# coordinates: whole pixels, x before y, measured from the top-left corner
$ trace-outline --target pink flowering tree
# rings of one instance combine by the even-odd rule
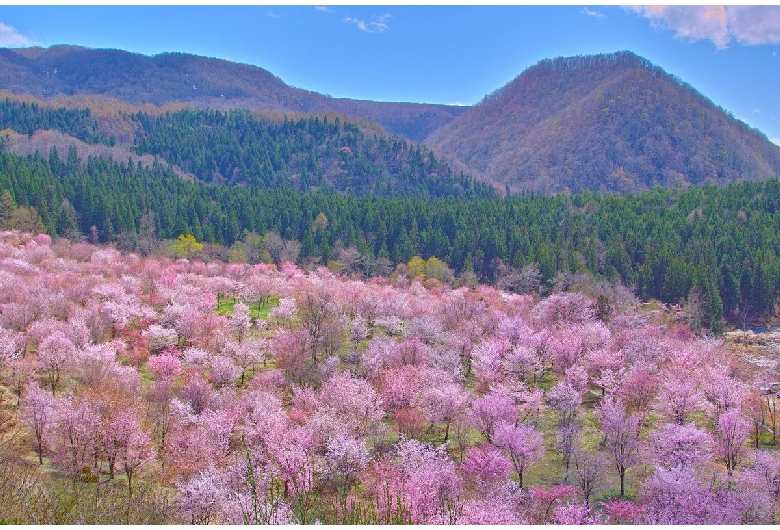
[[[692,379],[688,373],[677,371],[676,373],[668,374],[662,382],[656,404],[658,410],[671,420],[681,425],[687,421],[691,414],[697,411],[705,411],[709,409],[709,405],[703,393],[695,379]]]
[[[400,498],[405,506],[410,510],[412,521],[417,524],[454,524],[461,509],[461,481],[456,473],[454,464],[447,454],[444,446],[436,447],[413,440],[403,440],[397,445],[396,454],[398,459],[396,479],[390,484],[389,492],[391,497]]]
[[[370,464],[370,456],[364,441],[341,435],[339,435],[327,441],[325,460],[325,473],[329,480],[335,485],[343,514],[346,510],[347,498],[352,488],[356,484],[360,474]]]
[[[498,484],[508,478],[512,470],[512,464],[502,452],[490,444],[482,443],[468,449],[461,463],[460,467],[467,480],[473,482],[477,491],[487,491],[495,489]]]
[[[493,436],[493,443],[507,454],[518,475],[518,486],[523,489],[523,474],[526,469],[542,460],[544,456],[543,436],[531,424],[522,424],[516,425],[501,421],[495,429]]]
[[[66,398],[57,401],[53,409],[52,426],[52,440],[53,452],[51,458],[53,465],[75,482],[82,473],[87,472],[91,474],[96,461],[96,454],[101,420],[98,410],[89,400]]]
[[[150,435],[142,427],[135,411],[126,410],[120,412],[104,424],[102,431],[102,452],[105,456],[108,463],[110,478],[114,478],[115,468],[118,464],[126,475],[128,482],[128,492],[132,496],[132,479],[137,469],[154,458],[155,454],[152,448]]]
[[[26,421],[33,433],[35,441],[35,447],[38,455],[39,465],[43,463],[44,444],[52,427],[53,415],[53,408],[55,404],[54,398],[40,388],[36,381],[32,381],[27,385],[27,390],[21,405],[23,417]]]
[[[52,394],[55,395],[58,386],[63,372],[70,363],[74,360],[76,353],[76,349],[71,340],[64,333],[57,331],[42,341],[38,347],[38,362],[48,381]]]
[[[699,428],[693,423],[681,425],[674,423],[666,423],[651,433],[649,451],[654,457],[656,464],[667,469],[678,467],[694,467],[710,459],[713,450],[714,442],[710,433],[703,429]]]
[[[746,419],[742,416],[741,412],[737,407],[722,413],[718,419],[716,433],[716,451],[718,456],[726,465],[729,477],[731,477],[735,468],[740,460],[740,456],[744,453],[744,444],[750,433],[750,425]]]
[[[621,499],[614,499],[604,503],[603,509],[607,516],[607,521],[612,524],[620,524],[622,525],[633,524],[638,521],[643,512],[643,508],[634,502]]]
[[[569,479],[569,473],[572,456],[576,446],[576,442],[580,435],[580,428],[575,421],[559,425],[556,435],[555,449],[559,452],[563,460],[565,472],[564,483],[567,483]]]
[[[198,415],[205,410],[208,406],[211,393],[211,388],[207,381],[198,373],[191,375],[185,382],[182,388],[181,395],[191,408],[194,414]]]
[[[228,321],[231,332],[232,331],[238,342],[242,342],[247,336],[252,324],[251,318],[248,307],[244,304],[240,302],[236,302],[233,307],[233,311]]]
[[[466,417],[468,408],[471,398],[470,394],[458,384],[453,382],[438,385],[434,385],[423,388],[414,402],[427,416],[431,423],[444,423],[444,444],[449,440],[450,428],[453,423]]]
[[[235,365],[233,361],[230,357],[217,355],[210,358],[210,380],[218,387],[222,387],[228,385],[234,385],[238,378],[243,372],[242,368]]]
[[[173,347],[178,343],[178,335],[175,329],[167,328],[157,324],[153,324],[144,332],[144,336],[148,342],[150,350],[154,353],[159,353],[166,349]]]
[[[620,496],[624,496],[625,473],[628,467],[638,463],[640,454],[640,442],[639,438],[640,420],[637,414],[628,415],[622,402],[607,395],[602,401],[596,412],[596,416],[600,420],[606,443],[606,449],[616,467],[620,480]]]
[[[167,354],[163,354],[161,355],[155,355],[150,357],[147,364],[147,368],[153,375],[156,380],[172,380],[179,376],[181,372],[181,361],[175,356]]]
[[[514,424],[518,417],[518,412],[513,399],[502,393],[492,391],[481,397],[472,400],[470,419],[472,425],[484,435],[488,442],[492,442],[495,430],[499,424],[504,423]]]
[[[572,423],[576,418],[582,399],[582,393],[573,387],[569,382],[564,381],[558,383],[549,390],[546,397],[548,402],[560,415],[560,424],[565,424]]]

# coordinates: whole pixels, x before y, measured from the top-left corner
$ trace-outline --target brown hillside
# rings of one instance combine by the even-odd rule
[[[0,49],[0,89],[42,98],[55,98],[59,96],[98,95],[137,105],[147,103],[162,105],[169,102],[185,102],[194,106],[226,109],[245,108],[256,110],[306,112],[336,112],[377,122],[390,133],[403,135],[413,140],[420,140],[466,110],[462,107],[409,103],[392,103],[339,99],[292,87],[262,68],[223,60],[180,53],[165,53],[150,57],[119,50],[91,49],[72,46],[53,46],[49,48]]]
[[[630,51],[606,55],[546,60],[527,70],[506,86],[489,96],[462,116],[432,133],[426,141],[441,153],[459,160],[483,179],[508,186],[513,190],[552,193],[566,190],[632,191],[657,185],[720,184],[743,180],[761,179],[780,174],[780,149],[759,132],[737,120],[687,85]]]

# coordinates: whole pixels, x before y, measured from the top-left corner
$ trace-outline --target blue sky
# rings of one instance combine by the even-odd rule
[[[780,144],[780,6],[707,7],[703,6],[635,7],[570,5],[526,6],[292,5],[264,6],[47,6],[0,6],[0,46],[72,44],[98,48],[116,48],[150,55],[167,51],[186,52],[254,64],[270,71],[289,84],[338,97],[454,104],[474,104],[543,58],[631,50],[687,82],[715,102]]]

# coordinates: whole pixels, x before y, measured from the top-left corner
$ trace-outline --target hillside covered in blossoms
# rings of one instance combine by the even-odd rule
[[[306,271],[287,261],[280,266],[121,253],[116,248],[12,231],[0,233],[0,499],[0,520],[11,524],[337,523],[426,524],[730,524],[775,522],[780,484],[780,457],[776,450],[778,399],[771,384],[778,374],[749,362],[722,339],[698,335],[660,303],[640,303],[626,288],[574,274],[545,293],[514,294],[474,283],[457,288],[425,272],[437,263],[418,258],[384,276],[364,279],[319,267]]]

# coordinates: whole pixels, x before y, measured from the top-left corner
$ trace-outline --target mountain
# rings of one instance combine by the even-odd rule
[[[683,82],[630,51],[613,54],[544,60],[527,70],[460,116],[430,134],[426,141],[433,149],[462,163],[478,177],[518,191],[553,193],[565,190],[633,191],[658,185],[723,184],[736,181],[761,179],[780,174],[780,149],[758,131],[737,120]]]
[[[135,111],[115,109],[110,117],[103,109],[113,101],[139,106],[151,103],[173,112],[188,107],[224,110],[243,109],[284,113],[296,119],[328,114],[346,116],[367,131],[376,123],[390,133],[426,143],[439,160],[445,159],[453,171],[471,175],[498,188],[546,194],[582,190],[629,192],[652,187],[718,184],[780,176],[780,148],[676,77],[631,52],[543,60],[473,107],[363,101],[335,98],[289,86],[268,71],[249,65],[179,53],[165,53],[151,57],[117,50],[91,49],[72,46],[53,46],[49,48],[0,49],[0,89],[55,103],[66,95],[76,107],[80,98],[98,98],[101,116],[95,116],[100,132],[121,142],[138,142],[138,124],[129,124],[126,115]],[[326,167],[318,165],[324,183],[335,184],[337,189],[357,189],[362,164],[341,167],[356,172],[351,183],[330,180]],[[231,181],[232,176],[213,163],[199,179]],[[142,152],[181,161],[181,167],[189,165],[170,145],[167,152]],[[74,136],[90,144],[95,129],[90,125]],[[66,119],[63,127],[51,127],[71,135],[65,128],[76,126]],[[364,193],[376,189],[377,179],[363,188]],[[235,159],[223,164],[225,170],[236,168]],[[291,165],[288,177],[300,172]],[[380,180],[383,169],[371,173]]]
[[[186,109],[150,114],[141,111],[116,113],[113,117],[96,119],[91,109],[58,108],[36,102],[18,101],[8,97],[0,102],[0,149],[20,155],[38,154],[50,158],[52,149],[70,158],[108,157],[150,167],[156,162],[171,167],[179,176],[220,185],[294,189],[304,192],[327,190],[354,195],[438,197],[496,197],[496,191],[489,185],[451,168],[447,162],[439,159],[424,145],[378,131],[370,122],[363,126],[329,115],[302,116],[296,119],[269,117],[264,113],[244,110]]]
[[[150,103],[161,105],[167,102],[187,102],[194,106],[227,109],[240,108],[297,112],[334,112],[367,119],[379,123],[389,132],[418,141],[465,111],[466,107],[412,103],[388,103],[335,98],[289,86],[268,71],[255,66],[181,53],[164,53],[151,57],[119,50],[95,49],[64,45],[47,48],[0,49],[0,88],[41,98],[86,94],[103,96],[132,104]]]

